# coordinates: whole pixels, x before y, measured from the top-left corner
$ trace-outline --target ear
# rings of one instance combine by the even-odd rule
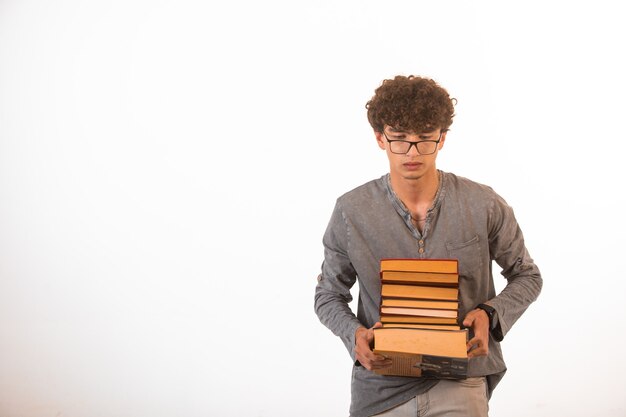
[[[386,140],[384,136],[381,132],[374,131],[376,139],[377,142],[380,149],[385,150],[386,150]]]
[[[441,139],[438,145],[438,150],[440,150],[442,149],[445,142],[446,137],[447,133],[447,131],[442,133]]]

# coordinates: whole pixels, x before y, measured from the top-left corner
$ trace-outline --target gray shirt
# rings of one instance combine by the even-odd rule
[[[489,187],[452,174],[439,171],[440,179],[438,192],[428,213],[422,233],[411,223],[410,213],[391,188],[388,175],[367,183],[345,194],[338,199],[323,239],[325,256],[315,295],[315,310],[321,322],[342,340],[354,362],[355,332],[359,326],[372,327],[379,319],[380,287],[380,260],[384,258],[453,258],[459,260],[459,321],[479,303],[488,303],[497,311],[497,327],[491,331],[488,356],[469,359],[468,376],[487,376],[490,394],[506,370],[499,343],[516,321],[539,294],[542,286],[540,272],[527,251],[522,234],[510,206]],[[367,370],[357,362],[353,368],[350,416],[368,416],[382,412],[426,391],[438,382],[432,379],[382,376]],[[500,266],[508,284],[496,296],[492,273],[492,259]],[[349,289],[359,280],[358,312],[354,314],[348,304],[352,299]]]

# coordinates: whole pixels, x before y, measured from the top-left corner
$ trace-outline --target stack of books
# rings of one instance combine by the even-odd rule
[[[383,327],[375,329],[374,352],[392,359],[392,367],[375,371],[382,375],[425,376],[456,379],[465,378],[467,374],[467,330],[461,329],[458,323],[458,306],[459,286],[458,261],[454,259],[382,259],[380,268],[381,284],[381,293],[380,316]]]

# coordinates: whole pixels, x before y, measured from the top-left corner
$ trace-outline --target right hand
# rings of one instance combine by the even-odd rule
[[[357,328],[355,335],[355,349],[356,359],[368,370],[382,369],[392,366],[392,360],[380,355],[374,354],[372,350],[374,338],[374,331],[373,329],[382,327],[382,323],[376,322],[373,327],[369,329],[362,327]]]

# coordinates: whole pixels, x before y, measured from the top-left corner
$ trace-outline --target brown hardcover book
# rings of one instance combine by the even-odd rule
[[[457,301],[458,297],[458,288],[440,287],[412,285],[382,284],[381,293],[383,297],[410,298],[438,300]]]
[[[397,307],[416,308],[437,309],[458,310],[458,302],[454,301],[435,301],[431,300],[409,299],[383,298],[381,302],[381,307]]]
[[[430,330],[424,329],[387,328],[376,328],[374,332],[374,353],[390,358],[393,362],[391,367],[373,371],[382,375],[394,375],[419,377],[424,376],[449,379],[461,379],[467,377],[467,364],[468,360],[466,347],[467,331],[463,330],[455,331]]]
[[[382,325],[385,328],[411,328],[422,329],[445,330],[461,330],[461,327],[457,325],[433,324],[424,324],[402,323],[386,323]]]
[[[381,307],[381,315],[396,315],[419,316],[438,317],[457,318],[457,310],[430,309],[416,308],[388,307]]]
[[[381,259],[380,266],[381,271],[401,271],[424,272],[430,272],[443,273],[458,274],[458,260],[454,259],[407,259],[390,258],[386,259]]]
[[[380,273],[382,282],[395,283],[431,284],[449,286],[458,286],[459,275],[455,273],[418,272],[406,271],[383,271]]]
[[[457,325],[457,318],[439,317],[416,316],[396,315],[391,315],[383,314],[380,318],[381,323],[403,323],[426,324],[444,324]]]

